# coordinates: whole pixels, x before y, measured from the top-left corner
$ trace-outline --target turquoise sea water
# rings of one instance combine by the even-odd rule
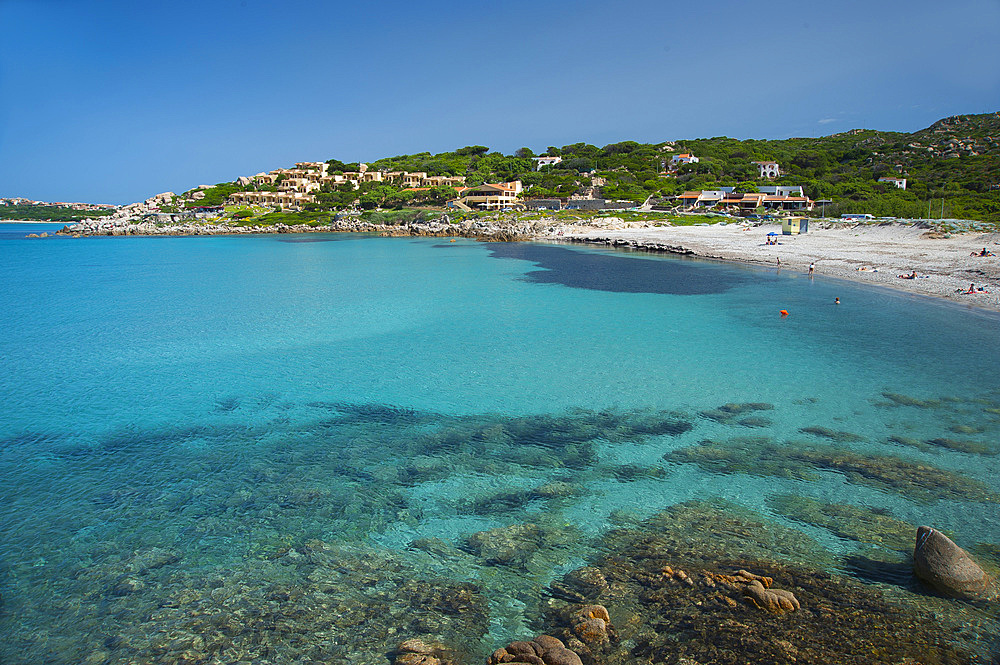
[[[966,549],[995,553],[1000,545],[1000,353],[1000,316],[947,304],[793,273],[591,248],[332,235],[246,237],[23,239],[34,227],[0,224],[0,663],[139,662],[167,646],[183,621],[161,613],[216,593],[230,577],[268,589],[289,571],[287,556],[316,541],[394,559],[412,570],[479,584],[487,606],[481,651],[529,634],[537,616],[533,601],[553,578],[587,562],[597,538],[624,520],[641,520],[679,502],[723,498],[809,535],[832,555],[831,571],[864,577],[848,562],[870,545],[783,509],[778,497],[805,497],[943,529]],[[559,532],[531,558],[491,559],[467,540],[475,533],[526,522]],[[394,639],[390,628],[358,628],[338,658],[367,663],[358,653]],[[778,458],[769,446],[817,451],[818,459]],[[365,587],[379,585],[360,574],[343,578],[347,595]],[[906,584],[893,576],[868,573],[867,583]],[[417,632],[445,634],[429,615]],[[855,456],[851,470],[830,458],[845,451]],[[875,460],[876,471],[857,470],[857,460]],[[312,629],[310,639],[344,642]],[[779,472],[805,463],[808,473]]]

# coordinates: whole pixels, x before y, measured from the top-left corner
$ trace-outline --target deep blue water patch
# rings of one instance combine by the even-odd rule
[[[526,281],[543,284],[559,284],[574,288],[621,293],[644,293],[682,295],[705,295],[723,293],[746,281],[743,276],[730,270],[719,270],[716,266],[678,260],[668,260],[586,252],[560,247],[526,243],[487,243],[492,257],[530,261],[542,268],[525,274]]]

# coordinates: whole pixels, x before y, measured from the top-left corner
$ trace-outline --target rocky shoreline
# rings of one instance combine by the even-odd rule
[[[203,222],[187,222],[172,224],[114,219],[88,220],[61,228],[55,235],[77,237],[100,236],[200,236],[317,233],[362,233],[386,236],[460,237],[501,241],[516,241],[533,239],[541,232],[539,225],[529,222],[500,222],[492,220],[467,220],[452,222],[446,216],[440,220],[413,222],[399,225],[377,224],[358,219],[346,219],[319,225],[288,225],[284,224],[241,226],[230,224]]]

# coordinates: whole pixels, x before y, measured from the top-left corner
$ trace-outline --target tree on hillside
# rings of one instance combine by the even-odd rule
[[[526,147],[522,147],[517,150],[514,154],[515,157],[522,158],[532,158],[536,156],[531,149]]]
[[[564,160],[558,164],[553,165],[553,168],[560,170],[574,170],[581,173],[593,170],[594,166],[593,161],[590,159],[582,157],[575,157],[575,158]]]
[[[487,146],[474,145],[472,146],[466,146],[455,151],[457,155],[465,156],[468,155],[473,155],[480,156],[486,154],[489,150]]]
[[[345,163],[336,159],[331,159],[326,162],[328,166],[328,171],[333,173],[340,172],[357,172],[359,169],[359,163]]]

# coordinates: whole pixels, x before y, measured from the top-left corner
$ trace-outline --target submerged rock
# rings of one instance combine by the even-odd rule
[[[920,408],[932,408],[940,406],[942,402],[940,399],[935,399],[923,400],[906,395],[895,393],[888,391],[883,391],[881,395],[891,401],[887,404],[894,406],[914,406]]]
[[[994,595],[993,584],[981,567],[960,547],[938,530],[922,525],[917,531],[916,542],[914,550],[914,570],[917,577],[944,595],[971,600],[984,600]]]
[[[768,499],[768,504],[780,513],[802,522],[827,529],[839,536],[860,542],[876,545],[900,552],[909,552],[912,545],[912,534],[915,526],[895,518],[884,509],[870,508],[844,504],[825,503],[812,498],[793,495],[778,495]]]
[[[180,560],[181,556],[178,552],[158,547],[152,547],[140,551],[136,551],[132,557],[124,563],[123,567],[126,572],[139,574],[143,574],[151,570],[175,563]]]
[[[839,442],[857,442],[865,440],[862,436],[851,432],[832,430],[832,429],[820,426],[801,427],[799,431]]]
[[[835,446],[814,445],[792,442],[782,444],[767,437],[735,437],[724,441],[703,440],[696,445],[671,451],[663,456],[670,462],[693,463],[708,471],[719,473],[741,473],[757,476],[771,476],[811,480],[819,477],[817,472],[823,470],[843,474],[847,481],[901,494],[915,501],[926,503],[940,499],[947,499],[995,503],[1000,502],[1000,495],[984,483],[960,473],[888,455],[861,454]]]
[[[791,592],[785,590],[765,588],[759,580],[753,580],[744,590],[744,596],[757,608],[779,614],[800,609],[800,603]]]
[[[745,415],[760,411],[773,410],[775,405],[768,403],[728,403],[716,408],[701,412],[700,416],[725,424],[731,424],[738,418]],[[745,426],[764,426],[766,425],[746,424],[746,422],[755,423],[759,422],[770,424],[768,419],[749,417],[737,422]]]
[[[396,656],[393,661],[393,665],[451,665],[454,661],[452,652],[445,645],[435,642],[428,642],[418,638],[412,638],[403,641],[397,648]]]
[[[508,565],[524,565],[529,557],[542,546],[543,533],[541,528],[535,524],[516,524],[510,526],[474,533],[466,538],[466,545],[469,550],[489,564]]]
[[[514,665],[526,664],[535,665],[583,665],[581,658],[575,651],[568,649],[564,643],[557,638],[545,634],[535,637],[531,642],[521,641],[515,641],[503,648],[497,649],[487,660],[487,665],[499,665],[507,663]]]

